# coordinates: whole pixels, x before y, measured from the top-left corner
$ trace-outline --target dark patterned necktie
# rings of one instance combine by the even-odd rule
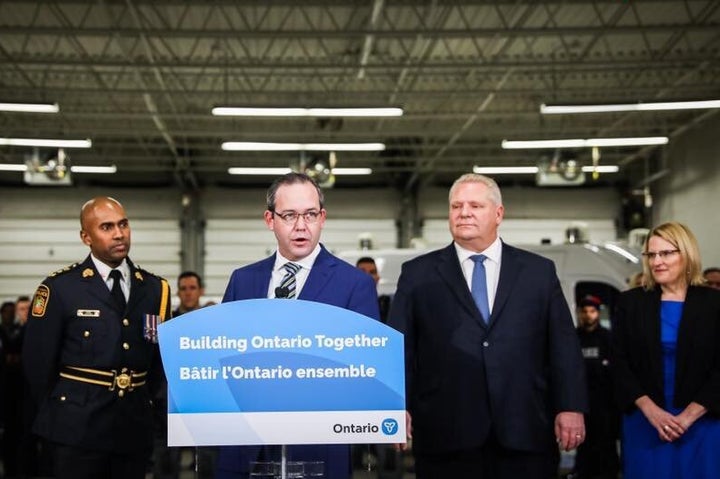
[[[281,290],[287,291],[286,298],[290,299],[295,298],[296,294],[296,274],[302,267],[298,264],[290,262],[282,265],[286,272],[285,276],[283,277],[279,286]]]
[[[486,277],[486,271],[483,263],[487,257],[484,254],[470,256],[474,263],[471,286],[471,292],[477,306],[484,319],[485,323],[488,323],[490,315]]]
[[[113,284],[111,290],[111,295],[114,301],[119,312],[124,313],[126,306],[126,301],[125,296],[121,288],[121,284],[123,276],[121,271],[115,269],[110,272],[109,277],[113,279]]]

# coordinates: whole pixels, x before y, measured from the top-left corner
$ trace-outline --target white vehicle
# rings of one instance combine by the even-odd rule
[[[642,270],[639,250],[618,242],[599,244],[584,242],[552,245],[513,245],[536,253],[550,259],[555,263],[563,292],[574,317],[576,306],[580,299],[589,294],[597,296],[603,301],[601,321],[607,325],[608,318],[619,292],[627,289],[628,280],[633,274]],[[403,262],[432,250],[430,249],[378,249],[376,250],[356,250],[339,252],[337,256],[354,265],[360,257],[370,256],[375,260],[380,277],[377,293],[392,295],[395,291]]]

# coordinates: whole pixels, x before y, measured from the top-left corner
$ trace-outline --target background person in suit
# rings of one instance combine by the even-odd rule
[[[168,447],[167,413],[168,407],[167,385],[166,380],[154,399],[154,405],[156,421],[155,440],[152,469],[154,479],[177,479],[180,475],[182,460],[182,447]],[[194,271],[182,271],[178,277],[177,282],[177,295],[180,301],[178,308],[173,311],[172,317],[175,318],[185,313],[191,312],[201,308],[200,300],[204,293],[202,277]],[[190,469],[197,467],[199,478],[213,477],[214,471],[214,456],[215,448],[211,447],[192,448],[194,458],[190,465]]]
[[[235,270],[232,274],[222,302],[257,298],[289,297],[329,304],[357,312],[379,320],[377,295],[374,283],[368,275],[329,253],[319,242],[326,217],[323,192],[307,174],[290,173],[277,179],[269,188],[267,194],[267,209],[264,214],[265,223],[277,239],[277,251],[272,256],[250,265]],[[299,461],[325,461],[325,478],[344,479],[351,477],[350,447],[346,445],[307,445],[288,447],[288,460]],[[248,478],[250,461],[262,460],[279,460],[279,454],[271,448],[265,447],[221,447],[218,462],[217,478]],[[280,287],[287,274],[286,266],[290,262],[297,270],[291,287]]]
[[[612,339],[613,352],[612,361],[616,397],[623,412],[622,455],[624,479],[651,479],[712,478],[720,477],[720,457],[717,453],[720,442],[720,315],[720,291],[704,286],[699,250],[696,239],[687,226],[673,221],[653,228],[649,233],[643,249],[644,287],[624,292],[619,296],[616,312],[613,316]]]
[[[583,413],[587,408],[586,387],[583,360],[571,316],[552,262],[537,255],[503,244],[497,231],[504,214],[500,190],[492,178],[468,173],[456,180],[449,193],[449,226],[454,242],[447,247],[404,263],[390,312],[389,324],[405,334],[408,429],[412,434],[417,478],[460,477],[487,478],[548,478],[557,476],[558,444],[566,450],[577,447],[584,439]],[[486,314],[481,314],[484,290]],[[487,259],[473,257],[481,252]]]
[[[128,257],[131,240],[130,224],[124,209],[116,199],[99,196],[85,203],[81,211],[81,239],[90,249],[90,254],[83,263],[70,266],[50,275],[38,288],[33,298],[30,318],[27,323],[23,351],[23,366],[33,399],[39,407],[34,423],[34,432],[53,444],[55,478],[59,479],[106,478],[143,479],[153,442],[152,389],[160,386],[162,375],[157,339],[157,325],[170,315],[170,289],[165,280],[135,266]]]

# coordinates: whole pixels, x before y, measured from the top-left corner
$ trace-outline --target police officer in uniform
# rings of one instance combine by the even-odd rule
[[[570,476],[574,479],[617,479],[619,470],[619,460],[617,449],[620,425],[620,413],[613,401],[610,365],[610,331],[599,324],[600,316],[601,300],[594,296],[586,296],[579,303],[577,332],[580,342],[586,368],[590,405],[589,413],[585,415],[586,429],[586,441],[578,447],[574,470]]]
[[[153,442],[152,401],[154,390],[162,385],[162,372],[157,341],[157,326],[170,315],[170,289],[165,280],[137,267],[128,258],[131,240],[130,225],[124,209],[116,199],[98,196],[84,204],[81,211],[81,239],[91,250],[85,261],[52,274],[41,283],[34,296],[25,335],[23,363],[32,396],[38,408],[33,430],[52,445],[55,476],[59,479],[106,478],[143,479]]]

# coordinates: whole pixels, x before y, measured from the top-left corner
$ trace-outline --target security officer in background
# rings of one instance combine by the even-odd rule
[[[610,366],[610,331],[600,325],[601,300],[595,296],[586,296],[579,302],[577,331],[585,363],[590,405],[589,413],[585,415],[586,431],[586,441],[578,447],[573,473],[569,477],[575,479],[617,479],[619,470],[619,459],[617,449],[620,426],[620,413],[613,402]]]
[[[170,315],[170,288],[165,280],[135,266],[128,257],[131,240],[130,225],[124,209],[117,200],[107,197],[97,197],[84,204],[81,211],[81,239],[91,250],[85,261],[52,274],[41,283],[34,296],[25,335],[23,363],[32,396],[39,406],[33,430],[52,445],[55,477],[59,479],[107,478],[112,479],[143,479],[153,442],[152,395],[162,382],[162,372],[157,341],[157,326]]]

